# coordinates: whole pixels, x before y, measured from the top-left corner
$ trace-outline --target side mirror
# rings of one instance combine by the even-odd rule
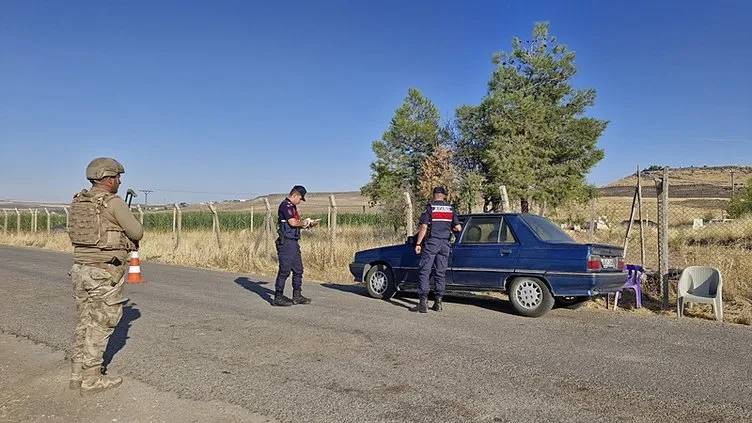
[[[405,244],[410,245],[414,245],[415,243],[415,236],[408,236],[406,240]]]

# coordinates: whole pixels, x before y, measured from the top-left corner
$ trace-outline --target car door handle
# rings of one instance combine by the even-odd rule
[[[512,252],[512,250],[510,249],[501,249],[500,252],[501,255],[510,255]]]

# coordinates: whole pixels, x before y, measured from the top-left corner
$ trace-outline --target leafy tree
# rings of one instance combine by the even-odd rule
[[[738,192],[732,197],[728,207],[728,213],[731,218],[737,218],[745,215],[752,214],[752,179],[750,179],[744,188]]]
[[[370,199],[373,204],[380,203],[396,227],[403,221],[404,201],[404,191],[410,192],[414,200],[421,200],[420,187],[421,167],[443,140],[443,131],[440,125],[440,113],[433,103],[422,95],[418,89],[411,88],[401,106],[396,110],[388,128],[380,140],[374,141],[372,147],[377,159],[371,164],[372,173],[370,182],[361,188],[361,193]]]
[[[597,141],[608,122],[584,116],[584,111],[595,103],[595,91],[591,89],[577,90],[570,85],[570,80],[576,73],[574,62],[575,54],[550,34],[548,23],[536,23],[531,40],[524,42],[518,38],[513,39],[511,52],[501,52],[494,56],[495,69],[489,82],[487,94],[478,106],[462,106],[457,111],[458,139],[454,141],[458,163],[464,171],[475,171],[485,175],[484,194],[484,209],[499,209],[498,185],[506,185],[511,196],[523,199],[529,198],[555,206],[581,192],[587,173],[605,155],[597,146]]]
[[[440,186],[444,186],[450,191],[450,195],[454,195],[455,188],[457,187],[456,172],[453,162],[453,152],[447,148],[442,146],[437,146],[434,150],[432,154],[427,157],[421,165],[419,187],[419,196],[415,199],[427,201],[432,198],[432,191],[434,187]]]
[[[459,179],[458,196],[457,201],[461,210],[465,210],[469,213],[472,213],[475,206],[481,202],[483,198],[483,188],[485,181],[485,179],[482,174],[477,171],[471,171],[465,174]]]

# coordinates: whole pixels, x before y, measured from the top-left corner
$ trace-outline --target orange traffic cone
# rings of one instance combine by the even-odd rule
[[[127,283],[132,284],[144,283],[145,281],[142,276],[140,266],[140,260],[138,255],[138,251],[134,251],[130,253],[129,262],[129,267],[127,277]]]

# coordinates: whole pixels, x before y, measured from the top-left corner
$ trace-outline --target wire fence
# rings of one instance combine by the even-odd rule
[[[626,262],[643,265],[655,277],[648,288],[657,293],[670,293],[665,280],[675,279],[683,268],[694,265],[712,266],[721,270],[724,278],[724,294],[728,299],[752,298],[752,216],[728,218],[729,197],[744,187],[745,175],[739,176],[730,171],[727,184],[717,180],[711,185],[699,168],[696,177],[686,171],[666,171],[667,189],[661,189],[663,170],[637,173],[620,185],[601,189],[601,196],[585,203],[571,203],[553,209],[531,206],[530,212],[541,212],[564,228],[578,241],[624,246]],[[190,205],[181,203],[144,210],[139,206],[132,210],[148,232],[174,234],[173,251],[180,247],[181,231],[212,231],[221,250],[221,233],[242,231],[257,234],[253,253],[273,254],[273,239],[276,235],[276,206],[282,197],[277,196],[232,204],[222,204],[222,210],[208,204]],[[347,240],[337,246],[338,226],[388,231],[394,226],[380,209],[364,203],[354,205],[352,200],[338,201],[337,195],[313,197],[302,206],[305,216],[320,220],[320,224],[327,232],[328,255],[333,255],[336,249],[343,256],[353,253],[360,243]],[[67,209],[60,207],[3,209],[1,218],[3,234],[10,235],[26,233],[63,232],[67,229]],[[406,194],[405,215],[402,234],[411,234],[415,225],[411,196]],[[661,210],[665,211],[665,219],[661,219]],[[665,194],[665,201],[660,201],[661,194]]]

